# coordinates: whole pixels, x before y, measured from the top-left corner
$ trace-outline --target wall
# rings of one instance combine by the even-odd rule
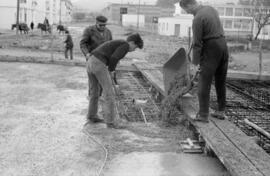
[[[159,18],[158,27],[159,31],[158,29],[159,34],[164,35],[170,36],[175,35],[175,24],[180,24],[180,30],[178,38],[179,37],[188,37],[188,32],[192,25],[192,21],[193,17],[189,15],[188,16],[182,17],[163,18]]]
[[[123,26],[133,26],[137,27],[137,20],[139,20],[139,27],[144,27],[145,21],[145,16],[143,15],[138,15],[140,16],[133,14],[135,15],[129,14],[124,14],[122,17],[123,22]]]
[[[164,17],[173,16],[174,10],[174,8],[168,8],[170,9],[165,8],[161,8],[154,5],[146,5],[142,4],[141,3],[140,8],[138,4],[120,4],[115,3],[108,5],[102,12],[107,18],[108,16],[109,21],[113,23],[120,23],[120,8],[127,8],[127,14],[138,14],[138,11],[139,9],[139,13],[145,16],[145,23],[152,23],[153,17]]]

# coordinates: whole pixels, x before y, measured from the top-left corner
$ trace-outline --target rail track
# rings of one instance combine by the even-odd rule
[[[149,82],[145,80],[143,76],[139,72],[121,71],[122,72],[117,72],[117,79],[120,86],[120,90],[118,96],[118,102],[121,107],[121,110],[124,111],[125,118],[129,121],[143,121],[143,115],[141,111],[140,110],[141,107],[145,116],[145,117],[149,122],[158,120],[159,118],[160,104],[156,102],[153,96],[149,90],[151,86]],[[146,104],[139,106],[135,104],[134,104],[134,100],[146,100]]]
[[[256,136],[256,141],[266,152],[270,154],[270,141],[269,136],[257,129],[247,124],[245,119],[256,125],[260,128],[267,133],[270,133],[270,92],[269,88],[270,86],[270,82],[264,81],[257,81],[235,80],[231,80],[227,82],[227,109],[226,114],[230,120],[240,128],[243,132],[249,136]],[[212,96],[212,102],[211,104],[212,108],[215,108],[214,97],[216,96]],[[214,95],[214,91],[212,91],[211,94]]]

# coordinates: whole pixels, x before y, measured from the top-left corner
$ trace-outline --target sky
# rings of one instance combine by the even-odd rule
[[[102,9],[107,6],[108,3],[127,3],[129,2],[134,4],[138,4],[139,2],[139,0],[71,0],[72,4],[73,2],[75,6],[78,6],[82,8],[88,9],[92,11],[98,11]],[[144,3],[151,4],[155,4],[156,0],[140,0],[141,5],[142,4]]]
[[[155,4],[157,0],[71,0],[74,5],[80,7],[80,8],[89,9],[91,11],[99,11],[104,8],[109,4],[107,3],[127,3],[129,2],[134,4],[138,4],[139,2],[142,4],[146,3],[147,4]],[[218,3],[220,1],[222,3],[226,2],[227,1],[231,2],[232,1],[237,1],[235,0],[199,0],[202,1],[208,1]]]

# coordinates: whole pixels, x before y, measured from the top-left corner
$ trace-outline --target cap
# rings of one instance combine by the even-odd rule
[[[101,15],[96,17],[96,21],[98,21],[100,23],[106,24],[107,20],[108,19],[104,16]]]

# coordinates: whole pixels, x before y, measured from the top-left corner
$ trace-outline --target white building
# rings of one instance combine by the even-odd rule
[[[28,24],[29,25],[32,20],[36,26],[39,23],[43,23],[43,22],[46,16],[48,19],[50,24],[57,24],[61,21],[62,22],[71,22],[72,5],[70,1],[71,0],[20,0],[19,22]],[[17,11],[17,0],[1,0],[0,3],[0,28],[11,28],[11,25],[16,23]]]
[[[255,36],[255,35],[258,30],[252,16],[252,10],[255,8],[251,6],[236,5],[232,4],[219,5],[217,4],[212,4],[213,7],[216,8],[219,13],[222,24],[224,28],[225,35],[242,37],[246,37],[251,35]],[[193,15],[186,14],[184,10],[180,8],[178,2],[175,6],[175,10],[174,17],[167,17],[159,18],[159,24],[158,30],[159,34],[164,35],[169,35],[167,36],[173,35],[181,37],[188,37],[189,31],[192,25]],[[265,26],[258,38],[270,39],[270,30],[269,26]],[[269,8],[266,10],[270,10],[270,6]],[[192,36],[192,31],[191,34]]]
[[[139,25],[139,27],[144,27],[145,23],[145,17],[144,15],[130,14],[123,14],[122,17],[122,22],[123,26],[133,26],[137,27],[135,26]]]

